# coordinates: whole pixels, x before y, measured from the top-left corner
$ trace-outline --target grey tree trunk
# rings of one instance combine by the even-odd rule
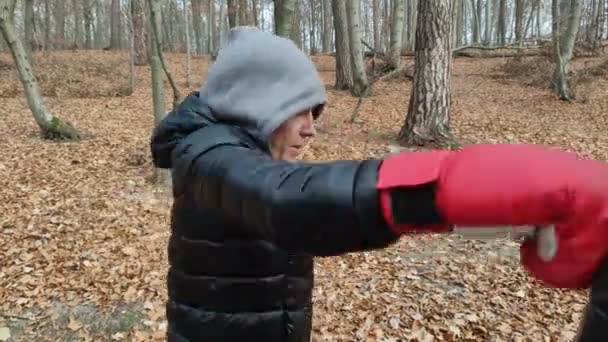
[[[402,45],[402,39],[404,16],[404,0],[393,0],[393,8],[391,20],[390,43],[389,58],[389,62],[392,68],[398,68],[400,64],[400,60]]]
[[[72,5],[73,3],[74,19],[74,38],[72,48],[77,49],[82,48],[84,39],[83,38],[83,7],[82,0],[73,0]]]
[[[382,15],[380,9],[380,0],[372,0],[373,19],[372,28],[373,26],[374,49],[378,52],[382,51],[381,30],[381,25],[380,27],[381,19]]]
[[[68,122],[62,120],[54,116],[47,108],[43,98],[31,64],[26,55],[25,49],[15,29],[14,19],[14,15],[16,0],[0,0],[0,31],[9,47],[18,72],[18,76],[22,84],[27,102],[36,122],[40,128],[44,137],[48,139],[78,140],[83,136]]]
[[[162,9],[160,0],[148,0],[150,23],[151,23],[152,43],[152,47],[156,49],[155,53],[166,76],[173,91],[173,107],[175,108],[181,100],[181,95],[179,90],[165,63],[161,48],[162,44],[162,39],[160,34],[161,30],[161,11]]]
[[[32,53],[35,49],[34,32],[34,0],[25,0],[24,3],[25,11],[24,22],[25,38],[25,42],[24,46],[28,60],[32,63],[33,59],[32,57]]]
[[[214,45],[215,37],[215,0],[208,0],[208,17],[207,21],[208,27],[207,26],[208,36],[208,42],[207,46],[209,54],[213,53],[215,49],[215,43]],[[195,29],[196,31],[196,26]]]
[[[44,5],[44,50],[48,50],[53,47],[52,46],[51,41],[51,19],[52,19],[50,2],[45,0]]]
[[[95,35],[95,46],[99,48],[103,46],[104,42],[104,30],[105,30],[103,18],[104,18],[104,13],[102,5],[99,0],[95,0],[95,16],[96,20]]]
[[[55,0],[54,3],[55,30],[55,37],[53,47],[62,49],[65,45],[65,0]]]
[[[354,82],[350,92],[355,96],[363,96],[367,95],[369,89],[363,61],[363,55],[361,39],[360,15],[359,11],[360,7],[360,0],[348,0],[346,3],[346,7],[348,26],[348,33],[350,49],[351,65]]]
[[[227,0],[227,13],[229,24],[229,28],[233,28],[237,26],[237,21],[238,7],[237,0]]]
[[[190,49],[191,44],[190,37],[190,28],[188,11],[187,0],[183,0],[183,6],[185,26],[186,46],[187,61],[186,68],[186,83],[188,88],[191,87],[191,53]]]
[[[203,54],[203,37],[201,29],[202,27],[202,0],[191,0],[192,12],[192,20],[195,38],[195,42],[196,50],[198,54]],[[212,2],[212,0],[207,1]]]
[[[506,25],[507,5],[506,0],[499,0],[498,8],[497,29],[497,40],[499,45],[503,45],[506,44]]]
[[[93,12],[92,14],[93,7],[92,0],[83,0],[83,11],[84,27],[84,31],[85,49],[92,49],[93,45]]]
[[[131,0],[131,24],[133,29],[134,61],[135,65],[147,65],[149,61],[148,56],[148,51],[147,46],[148,46],[146,29],[145,0]]]
[[[252,12],[253,24],[254,26],[259,28],[260,27],[259,23],[258,12],[258,0],[252,0]]]
[[[515,3],[515,30],[514,28],[515,38],[516,42],[521,42],[524,37],[524,33],[525,25],[524,16],[527,5],[527,0],[516,0]]]
[[[160,44],[151,44],[151,53],[150,58],[152,85],[153,105],[154,121],[156,125],[161,122],[165,115],[164,91],[163,86],[163,70],[160,56],[161,52],[158,48]],[[171,175],[169,170],[161,169],[155,169],[155,177],[156,185],[166,191],[171,185]],[[154,25],[160,25],[159,15],[155,16],[156,22],[150,19],[149,27],[151,36],[154,41],[160,38],[154,33],[160,31],[158,27],[154,28]],[[150,12],[159,14],[161,10],[160,0],[148,0],[148,6],[150,6]]]
[[[246,0],[239,0],[238,7],[238,19],[239,17],[238,24],[241,26],[250,25],[249,18],[249,10],[248,1]]]
[[[135,90],[136,83],[135,62],[136,55],[135,48],[135,32],[134,27],[133,12],[131,12],[127,21],[128,25],[128,42],[129,48],[128,46],[129,56],[129,95],[133,94]],[[131,2],[131,6],[134,4]]]
[[[486,46],[491,46],[492,44],[492,37],[493,19],[494,21],[493,12],[492,8],[493,9],[492,5],[494,2],[494,0],[486,0],[485,20],[485,29],[484,42]]]
[[[472,43],[475,44],[479,43],[480,39],[480,25],[481,19],[480,21],[481,9],[481,0],[471,0],[470,3],[472,11]]]
[[[317,49],[316,44],[316,26],[315,13],[316,15],[315,6],[315,1],[313,0],[309,0],[310,2],[310,17],[309,15],[310,26],[309,43],[311,54],[315,54]]]
[[[346,15],[346,0],[331,0],[333,16],[333,21],[335,38],[336,58],[336,77],[335,88],[338,90],[347,90],[353,88],[353,80],[350,57],[350,48],[348,32],[348,27]]]
[[[331,4],[330,0],[322,0],[323,12],[323,52],[328,53],[332,51],[332,15]]]
[[[110,18],[111,22],[110,45],[110,49],[121,49],[121,15],[120,16],[121,11],[121,7],[120,0],[112,0],[111,5],[111,13]]]
[[[569,101],[574,100],[574,94],[569,84],[569,68],[573,53],[574,46],[579,27],[582,4],[577,0],[569,0],[569,16],[567,22],[567,26],[564,30],[560,27],[561,17],[560,12],[561,12],[559,0],[553,0],[552,6],[553,22],[553,37],[555,53],[555,62],[556,64],[553,79],[553,88],[556,93],[562,100]]]
[[[463,20],[464,14],[464,0],[455,0],[453,7],[453,17],[455,18],[453,31],[455,44],[458,47],[463,45],[464,33],[464,24]]]
[[[451,79],[452,61],[451,52],[452,47],[451,38],[451,0],[427,0],[418,2],[418,12],[416,38],[414,79],[406,118],[399,134],[400,144],[420,146],[431,144],[439,145],[452,144],[453,140],[450,130],[449,121],[449,115],[451,100]]]
[[[296,5],[296,0],[274,0],[275,6],[274,12],[275,24],[275,32],[277,35],[293,39],[292,30],[294,25]]]

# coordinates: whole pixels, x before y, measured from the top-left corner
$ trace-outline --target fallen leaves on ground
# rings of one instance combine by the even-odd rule
[[[170,199],[154,190],[149,152],[149,140],[153,122],[149,67],[137,67],[138,86],[132,95],[119,97],[73,97],[66,94],[45,98],[50,109],[60,117],[72,121],[77,128],[93,134],[91,138],[75,143],[54,143],[41,140],[23,96],[2,98],[0,129],[0,261],[0,336],[10,333],[24,340],[51,341],[77,336],[80,340],[143,341],[164,340],[166,329],[164,313],[166,258]],[[316,341],[566,341],[573,338],[586,299],[586,291],[567,291],[545,288],[527,276],[518,263],[517,243],[509,241],[466,241],[446,236],[414,236],[405,238],[386,250],[317,259],[314,323]],[[530,142],[551,144],[606,160],[608,156],[608,79],[584,83],[577,90],[586,100],[569,104],[561,102],[544,89],[524,85],[504,74],[501,59],[462,59],[457,59],[454,66],[452,120],[454,132],[464,143],[485,142]],[[360,108],[359,123],[346,124],[358,99],[332,89],[334,72],[320,71],[329,89],[329,106],[319,120],[320,135],[307,149],[304,159],[321,160],[380,157],[387,153],[404,119],[410,87],[409,82],[379,82]],[[99,52],[72,53],[80,83],[88,85],[114,81],[119,89],[123,80],[114,80],[112,74],[86,73],[78,60],[124,71],[128,70],[126,55]],[[185,55],[168,55],[169,66],[185,93]],[[192,90],[205,78],[207,58],[194,58]],[[54,74],[45,68],[44,58],[65,58],[68,52],[36,56],[38,74]],[[325,56],[315,58],[320,70],[333,70],[333,59]],[[171,90],[165,87],[167,110],[171,107]]]

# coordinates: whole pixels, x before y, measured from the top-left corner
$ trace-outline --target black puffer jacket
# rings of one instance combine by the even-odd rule
[[[169,248],[168,300],[167,308],[169,341],[227,342],[227,341],[306,342],[310,341],[312,310],[313,256],[326,256],[385,247],[398,238],[385,223],[380,214],[376,186],[379,161],[339,161],[327,163],[299,163],[271,160],[268,146],[269,136],[284,120],[304,109],[317,107],[325,102],[325,91],[311,62],[289,41],[264,33],[252,31],[237,31],[231,35],[229,44],[221,50],[201,91],[190,95],[156,127],[152,139],[152,153],[155,166],[172,170],[174,199]]]
[[[601,342],[608,341],[608,259],[606,259],[598,271],[593,282],[590,294],[590,299],[583,313],[583,318],[580,323],[578,335],[574,342]]]

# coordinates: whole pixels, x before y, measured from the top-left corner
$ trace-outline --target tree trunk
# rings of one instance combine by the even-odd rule
[[[147,45],[148,47],[145,20],[146,22],[145,9],[145,0],[131,0],[131,22],[133,29],[134,61],[135,65],[147,65],[149,61],[148,58],[148,52]]]
[[[129,47],[128,45],[129,57],[129,95],[133,94],[135,90],[136,82],[135,61],[136,57],[135,46],[135,32],[134,28],[133,11],[126,22],[128,23],[128,41]],[[131,2],[131,6],[134,4]]]
[[[260,28],[260,24],[258,16],[259,16],[259,11],[258,6],[260,6],[258,2],[258,0],[252,0],[252,9],[253,25],[256,27]]]
[[[404,0],[393,0],[393,6],[391,27],[390,36],[390,47],[389,62],[391,67],[395,69],[399,67],[400,63],[401,50],[402,46],[402,39],[404,16]]]
[[[193,26],[195,43],[196,51],[199,54],[203,54],[203,36],[201,31],[202,25],[202,0],[191,0],[192,12],[192,22]],[[214,0],[209,0],[207,1],[211,2]]]
[[[83,38],[83,13],[82,4],[81,0],[73,0],[74,22],[74,34],[73,49],[77,49],[82,48]]]
[[[50,139],[55,139],[76,140],[81,138],[81,135],[69,122],[63,121],[53,115],[47,108],[43,98],[38,84],[34,75],[33,68],[26,55],[25,49],[15,30],[14,19],[14,13],[16,0],[0,0],[0,30],[9,47],[18,71],[18,75],[24,89],[25,96],[29,107],[33,115],[45,138]]]
[[[112,0],[111,5],[111,14],[110,16],[111,24],[110,49],[121,49],[121,14],[120,16],[121,11],[120,0]]]
[[[54,3],[55,30],[55,41],[53,46],[60,49],[65,46],[65,0],[55,0]]]
[[[164,60],[161,47],[162,45],[162,39],[160,35],[161,29],[161,11],[162,9],[160,0],[148,0],[149,12],[149,16],[151,25],[152,43],[152,47],[156,49],[155,54],[159,60],[160,64],[166,75],[173,92],[173,107],[175,108],[181,100],[181,95],[177,86],[171,74],[168,69]]]
[[[503,45],[506,44],[506,23],[507,7],[506,0],[499,0],[498,14],[497,27],[497,40],[499,45]]]
[[[104,42],[104,32],[105,28],[103,19],[104,17],[104,13],[102,5],[99,0],[95,0],[95,16],[96,20],[95,35],[95,46],[99,48],[103,46]]]
[[[93,21],[92,4],[92,0],[83,0],[83,11],[84,27],[84,31],[85,49],[92,49],[93,45]]]
[[[274,0],[275,6],[274,14],[275,22],[275,32],[277,35],[289,38],[292,38],[292,30],[295,17],[296,1],[294,0]]]
[[[338,90],[347,90],[352,88],[353,84],[353,80],[350,57],[350,47],[348,35],[348,26],[346,16],[346,7],[345,0],[331,0],[333,16],[333,21],[335,38],[336,58],[336,77],[335,88]]]
[[[451,99],[451,48],[451,0],[427,0],[418,2],[418,12],[416,36],[414,79],[406,118],[404,124],[399,133],[400,144],[407,145],[423,146],[427,144],[443,145],[453,143],[449,123],[449,115]]]
[[[248,11],[249,13],[248,5],[248,1],[246,0],[239,0],[238,6],[238,10],[239,22],[238,20],[239,26],[251,25],[248,21]]]
[[[317,53],[316,40],[316,22],[315,18],[316,16],[315,1],[313,0],[309,0],[310,2],[310,14],[309,19],[310,23],[309,40],[309,45],[311,53],[311,54],[315,54]]]
[[[480,20],[481,4],[481,0],[471,0],[470,3],[472,11],[472,43],[474,44],[478,44],[480,40]]]
[[[218,26],[217,43],[218,48],[222,46],[223,44],[224,35],[226,20],[225,10],[226,6],[224,6],[224,0],[220,0],[219,22]]]
[[[291,32],[290,37],[300,49],[302,49],[303,37],[304,30],[302,30],[302,13],[299,0],[294,0],[294,14],[292,17],[291,28]],[[288,1],[284,0],[282,1]]]
[[[485,26],[484,42],[486,46],[491,46],[492,44],[492,37],[493,19],[493,14],[492,5],[494,1],[495,0],[486,0],[485,21],[486,19]]]
[[[158,48],[160,44],[151,43],[151,50],[150,60],[151,70],[152,86],[153,108],[155,125],[159,124],[165,116],[164,89],[163,88],[163,70],[160,56],[161,52]],[[155,176],[156,184],[164,190],[170,187],[171,183],[171,175],[169,170],[161,169],[155,169]],[[150,16],[150,19],[155,18],[157,21],[150,20],[149,26],[151,37],[154,41],[161,38],[154,32],[159,32],[160,19],[157,14],[156,16]],[[151,13],[159,14],[161,7],[160,0],[148,0],[148,4]],[[155,24],[157,28],[153,28]]]
[[[521,43],[524,37],[524,31],[525,27],[524,25],[525,21],[524,20],[524,16],[526,8],[526,0],[515,0],[515,27],[514,31],[515,35],[515,41]]]
[[[359,11],[360,7],[360,0],[348,0],[346,3],[346,7],[348,26],[348,34],[350,49],[351,65],[354,83],[351,89],[352,94],[359,97],[367,95],[368,91],[368,81],[364,66],[361,38],[360,17]]]
[[[45,26],[44,39],[44,50],[48,50],[52,48],[51,37],[51,19],[52,17],[51,12],[50,1],[45,1],[44,4],[44,17],[45,23],[44,28]]]
[[[553,35],[555,54],[555,60],[556,64],[553,79],[553,88],[556,93],[562,100],[569,101],[574,100],[574,95],[569,83],[569,67],[579,26],[582,6],[578,0],[569,0],[569,17],[567,21],[567,26],[564,30],[560,26],[561,20],[559,0],[553,0],[552,6],[553,22]]]
[[[216,32],[215,25],[215,0],[208,0],[208,18],[207,23],[208,45],[207,43],[208,53],[210,54],[214,53],[215,49],[215,35],[216,37],[215,30]],[[196,31],[196,26],[195,29]]]
[[[323,8],[323,22],[324,26],[323,31],[323,50],[326,54],[332,51],[332,15],[331,4],[330,0],[321,0]]]
[[[32,53],[35,49],[34,32],[34,0],[25,0],[24,4],[25,8],[24,24],[25,36],[25,42],[24,46],[27,57],[31,64],[33,60]]]
[[[186,83],[188,88],[191,87],[191,53],[190,48],[191,44],[190,39],[190,28],[188,11],[187,0],[183,0],[183,6],[185,26],[186,46],[187,61],[186,68]]]
[[[464,30],[463,16],[464,14],[464,0],[455,0],[453,7],[453,17],[455,18],[453,31],[455,44],[458,47],[463,46]]]
[[[233,28],[237,26],[237,21],[238,7],[237,0],[227,0],[227,13],[229,24],[229,28]]]
[[[372,8],[373,14],[372,23],[373,37],[374,49],[378,52],[382,51],[381,32],[381,28],[380,24],[382,15],[380,9],[380,0],[372,0]]]

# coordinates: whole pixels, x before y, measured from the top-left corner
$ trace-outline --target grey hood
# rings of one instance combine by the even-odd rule
[[[236,122],[246,128],[266,142],[273,131],[282,123],[290,117],[305,109],[317,107],[327,101],[325,88],[312,61],[291,40],[249,27],[240,27],[229,32],[227,45],[220,50],[215,63],[209,68],[207,80],[201,88],[201,96],[205,98],[219,121]]]
[[[210,66],[207,79],[198,92],[191,94],[154,129],[151,145],[153,160],[157,167],[171,168],[171,151],[186,136],[194,131],[212,123],[223,123],[240,126],[262,144],[267,146],[271,133],[285,121],[294,115],[306,109],[313,108],[313,115],[318,116],[327,100],[325,88],[312,61],[291,40],[252,28],[240,27],[230,31],[226,45],[219,52],[215,63]]]

